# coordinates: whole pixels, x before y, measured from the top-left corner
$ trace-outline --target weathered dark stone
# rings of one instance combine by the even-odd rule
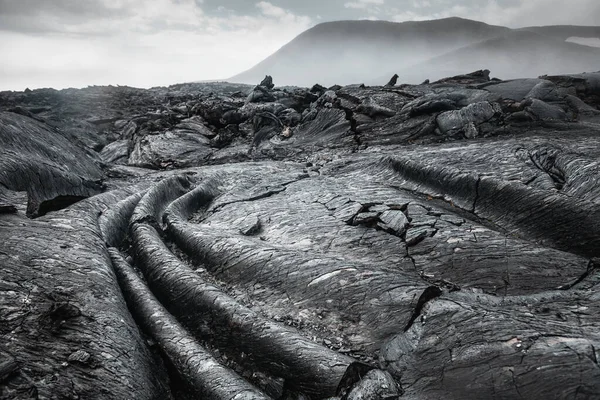
[[[273,78],[269,75],[267,75],[259,85],[260,86],[266,87],[268,89],[273,89],[275,86],[273,82]]]
[[[390,80],[385,86],[388,87],[392,87],[396,86],[399,76],[396,74],[394,74]]]

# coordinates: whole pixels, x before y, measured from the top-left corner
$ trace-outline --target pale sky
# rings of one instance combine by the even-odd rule
[[[433,19],[455,16],[479,20],[487,23],[515,27],[562,24],[585,25],[600,25],[600,0],[351,0],[278,0],[264,1],[242,0],[0,0],[0,90],[23,90],[27,88],[51,87],[58,88],[113,84],[147,87],[202,80],[227,78],[251,67],[274,52],[305,30],[321,22],[345,19],[376,19],[398,21]]]

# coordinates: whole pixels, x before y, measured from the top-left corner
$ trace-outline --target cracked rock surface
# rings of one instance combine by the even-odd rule
[[[489,79],[489,71],[476,72],[421,85],[277,87],[269,75],[257,86],[218,83],[178,85],[147,90],[113,87],[0,93],[0,399],[418,399],[592,399],[600,397],[600,308],[600,117],[600,73],[501,81]]]

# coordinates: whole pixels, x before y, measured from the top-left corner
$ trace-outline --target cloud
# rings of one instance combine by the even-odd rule
[[[600,48],[600,38],[587,38],[575,37],[571,37],[566,40],[566,41],[587,46]]]
[[[209,15],[203,11],[202,2],[195,0],[153,0],[149,1],[135,0],[105,0],[87,1],[95,13],[83,8],[77,19],[73,10],[67,10],[68,0],[59,0],[54,7],[44,6],[43,12],[45,23],[43,29],[22,25],[10,31],[5,23],[0,25],[0,53],[4,55],[0,73],[0,90],[42,87],[82,87],[94,84],[124,84],[141,87],[147,87],[207,79],[224,79],[252,66],[268,56],[313,24],[312,18],[292,13],[267,1],[256,2],[256,13],[252,15],[240,15],[233,12]],[[40,10],[31,11],[28,16],[23,8],[12,7],[10,16],[13,20],[20,16],[22,22],[28,19],[30,25],[38,25]],[[7,0],[0,0],[3,7]]]
[[[431,7],[431,5],[430,1],[426,0],[421,1],[417,0],[413,0],[412,5],[413,8],[424,8]]]
[[[279,7],[276,6],[271,3],[265,1],[261,1],[256,4],[256,7],[260,9],[264,15],[281,18],[287,16],[288,14],[283,8]]]
[[[0,68],[0,89],[22,89],[26,87],[44,87],[86,86],[90,84],[125,84],[144,87],[205,79],[227,78],[258,63],[317,22],[339,19],[392,19],[396,21],[435,19],[456,16],[479,20],[489,23],[514,27],[555,24],[597,25],[600,20],[600,0],[458,0],[305,0],[301,2],[291,0],[0,0],[0,52],[3,58]]]
[[[167,28],[186,30],[202,27],[203,15],[199,0],[152,0],[144,2],[139,0],[60,0],[46,1],[24,0],[15,1],[7,0],[0,0],[0,29],[12,31],[47,33],[63,33],[77,35],[114,35],[126,31],[151,31],[161,28]]]
[[[304,25],[309,25],[311,22],[311,18],[304,16],[298,16],[280,7],[278,7],[269,2],[263,1],[259,1],[256,5],[264,16],[273,18],[283,23],[287,23]]]
[[[490,0],[474,2],[468,1],[429,0],[424,2],[413,2],[412,9],[397,11],[392,18],[395,22],[427,20],[451,17],[455,16],[482,21],[491,24],[513,27],[521,27],[539,25],[566,25],[570,24],[583,25],[597,25],[600,20],[600,2],[596,0],[571,0],[567,2],[563,0]]]
[[[348,2],[344,4],[344,7],[348,8],[357,9],[365,9],[373,6],[382,5],[385,3],[385,0],[359,0],[352,2]]]

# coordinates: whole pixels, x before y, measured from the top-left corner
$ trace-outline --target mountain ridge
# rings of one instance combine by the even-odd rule
[[[571,66],[571,70],[586,70],[590,64],[600,65],[600,57],[585,55],[586,49],[575,43],[568,50],[561,45],[570,37],[600,37],[600,27],[570,26],[561,25],[557,26],[527,27],[515,29],[457,17],[451,17],[437,20],[400,22],[360,20],[329,21],[319,24],[305,31],[253,67],[228,79],[233,82],[256,83],[266,75],[272,75],[277,84],[308,86],[318,82],[326,85],[371,82],[378,78],[378,84],[384,84],[393,73],[405,71],[412,67],[421,66],[427,71],[435,70],[435,61],[440,57],[470,46],[493,45],[490,40],[502,38],[513,33],[529,32],[553,40],[563,57],[551,58],[558,65],[565,64]],[[473,70],[485,67],[501,77],[512,76],[504,69],[494,68],[494,60],[510,56],[510,50],[504,46],[502,55],[498,49],[491,49],[493,54],[487,64],[484,60],[472,59],[452,70],[445,70],[433,75],[441,77],[468,70]],[[525,64],[534,66],[527,71],[522,68],[515,75],[537,76],[546,73],[562,73],[566,68],[535,68],[535,58],[524,59]],[[415,73],[414,80],[429,78],[424,74]],[[540,56],[540,51],[531,46],[531,53]],[[552,48],[547,41],[543,48],[548,52]],[[584,59],[579,68],[575,60]],[[523,51],[522,46],[515,45],[518,51]],[[479,49],[479,53],[486,53]]]
[[[594,72],[600,67],[600,49],[580,44],[562,41],[527,30],[515,30],[502,37],[493,38],[448,52],[423,63],[414,65],[404,70],[396,71],[405,83],[418,83],[426,79],[435,80],[459,74],[466,69],[463,60],[482,60],[479,65],[474,63],[467,67],[473,70],[487,68],[493,65],[492,75],[502,79],[515,79],[524,76],[528,76],[527,72],[539,68],[534,76],[566,74],[570,71],[575,70]],[[366,82],[375,85],[385,80],[387,76],[396,72],[381,75],[378,79]],[[505,56],[507,47],[510,47],[510,57]]]

